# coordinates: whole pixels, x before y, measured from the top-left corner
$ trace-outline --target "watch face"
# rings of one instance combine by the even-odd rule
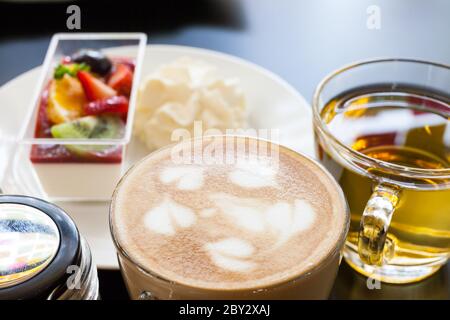
[[[58,229],[56,224],[47,214],[40,210],[33,207],[22,204],[12,203],[0,203],[0,289],[17,285],[33,277],[45,269],[54,258],[58,251],[60,243],[60,238]]]
[[[48,202],[33,197],[0,195],[0,299],[46,299],[57,288],[62,287],[70,274],[67,271],[70,266],[77,264],[80,257],[80,236],[74,223],[62,209]]]

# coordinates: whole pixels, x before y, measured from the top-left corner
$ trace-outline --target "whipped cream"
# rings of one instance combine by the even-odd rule
[[[210,129],[217,129],[224,133],[226,129],[247,128],[245,96],[237,78],[228,78],[219,76],[216,67],[207,63],[187,57],[182,57],[169,64],[163,65],[154,72],[148,75],[141,85],[138,98],[134,128],[134,134],[151,150],[164,146],[173,142],[171,136],[174,130],[182,128],[188,130],[193,135],[194,121],[201,121],[203,131]]]

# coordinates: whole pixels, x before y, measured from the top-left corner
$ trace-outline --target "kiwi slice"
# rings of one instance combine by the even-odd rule
[[[125,124],[119,116],[104,115],[102,116],[87,116],[68,122],[55,125],[51,127],[51,133],[54,138],[61,139],[113,139],[123,137]],[[93,153],[100,153],[115,146],[109,145],[64,145],[70,151],[81,156]]]

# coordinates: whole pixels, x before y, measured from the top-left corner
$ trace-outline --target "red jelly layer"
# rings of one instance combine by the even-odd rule
[[[87,152],[82,155],[78,155],[71,152],[62,145],[55,144],[53,145],[44,144],[42,145],[33,145],[31,149],[30,160],[34,163],[121,163],[122,159],[122,146],[115,146],[107,149],[101,152]]]

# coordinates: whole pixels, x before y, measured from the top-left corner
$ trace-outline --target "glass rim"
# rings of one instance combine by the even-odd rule
[[[450,178],[450,168],[436,169],[427,169],[410,167],[391,163],[385,161],[372,158],[362,153],[351,148],[342,142],[332,134],[327,125],[323,120],[320,114],[320,97],[327,84],[339,75],[356,68],[373,64],[394,62],[420,64],[445,69],[450,72],[450,65],[442,63],[411,58],[376,58],[372,59],[360,60],[346,65],[334,70],[326,75],[319,83],[314,90],[312,104],[314,125],[318,126],[322,133],[335,144],[342,148],[358,160],[366,164],[391,171],[398,172],[405,176],[411,176],[427,178]]]
[[[347,201],[342,189],[334,178],[322,164],[308,155],[294,150],[277,142],[262,138],[247,136],[221,134],[219,135],[211,135],[187,139],[176,142],[155,150],[151,152],[130,167],[121,178],[115,188],[110,203],[108,216],[109,224],[109,228],[112,240],[118,254],[132,264],[147,276],[149,276],[166,283],[175,283],[182,286],[186,286],[198,289],[204,289],[209,291],[224,290],[230,290],[242,291],[259,289],[261,287],[233,288],[228,289],[222,288],[204,288],[195,286],[191,284],[174,281],[144,266],[133,258],[129,253],[122,245],[118,239],[113,220],[113,208],[115,203],[116,195],[120,186],[126,178],[136,167],[147,159],[153,156],[158,152],[171,148],[181,143],[191,142],[205,138],[226,137],[253,139],[277,145],[278,147],[300,156],[314,164],[329,180],[336,192],[344,210],[344,218],[342,228],[342,232],[337,239],[335,243],[327,254],[322,257],[318,264],[307,269],[295,276],[289,279],[277,282],[270,283],[267,287],[276,287],[291,281],[298,281],[313,273],[317,272],[327,265],[331,257],[340,252],[344,245],[346,240],[350,225],[350,213]]]

